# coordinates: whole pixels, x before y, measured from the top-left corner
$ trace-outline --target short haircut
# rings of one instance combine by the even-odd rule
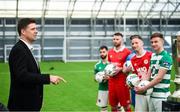
[[[104,45],[103,45],[101,46],[100,46],[99,50],[105,49],[108,50],[108,47]]]
[[[159,33],[153,33],[150,38],[151,39],[157,37],[158,37],[164,40],[163,34]]]
[[[115,36],[119,36],[123,37],[123,34],[118,32],[112,35]]]
[[[131,37],[130,35],[130,40],[134,40],[133,39],[137,38],[143,41],[142,37],[139,35],[132,35]]]
[[[21,36],[21,30],[25,28],[30,24],[32,23],[36,23],[35,19],[31,18],[23,18],[19,20],[18,23],[17,29],[18,31],[19,36]]]

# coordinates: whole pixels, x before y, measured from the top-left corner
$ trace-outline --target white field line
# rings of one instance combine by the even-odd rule
[[[87,71],[60,71],[58,72],[69,73],[88,73],[86,72],[91,73],[94,71],[90,70],[92,71],[89,70]],[[42,73],[44,73],[55,72],[52,70],[48,70],[50,71],[42,71]],[[11,74],[8,72],[0,72],[0,76],[2,74]]]

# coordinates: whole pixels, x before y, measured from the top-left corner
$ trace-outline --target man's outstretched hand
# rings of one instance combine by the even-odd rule
[[[51,83],[56,85],[63,81],[64,83],[68,82],[63,78],[59,76],[51,75],[50,76],[50,81]]]

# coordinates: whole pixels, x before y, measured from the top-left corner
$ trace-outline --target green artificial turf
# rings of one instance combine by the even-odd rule
[[[62,76],[67,82],[68,83],[63,83],[63,82],[58,85],[52,85],[54,84],[44,86],[44,101],[42,109],[42,111],[98,111],[98,108],[95,103],[96,103],[97,91],[98,85],[94,80],[94,74],[93,76],[94,70],[93,72],[95,62],[75,62],[63,63],[59,61],[54,62],[50,61],[48,62],[41,62],[40,64],[41,72],[44,73],[50,73],[50,74]],[[8,64],[2,63],[0,63],[0,100],[3,104],[7,105],[8,98],[9,92],[9,83],[10,81]],[[172,81],[171,86],[171,91],[174,91],[175,87],[174,83]],[[174,69],[173,67],[172,75],[172,79],[174,79]]]
[[[68,83],[63,83],[63,82],[58,85],[52,85],[54,84],[44,86],[44,101],[42,111],[97,111],[98,109],[95,103],[96,103],[97,91],[98,84],[94,81],[94,74],[93,76],[94,70],[93,72],[95,62],[78,62],[64,63],[56,61],[57,62],[41,62],[40,65],[42,74],[43,73],[50,73],[50,74],[62,76],[67,82]],[[9,71],[8,64],[0,63],[0,100],[3,104],[7,105],[7,103],[9,92]]]

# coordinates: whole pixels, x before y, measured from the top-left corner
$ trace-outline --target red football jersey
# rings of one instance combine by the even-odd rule
[[[118,51],[118,52],[113,49],[110,49],[108,53],[108,60],[110,63],[114,63],[115,64],[119,67],[123,67],[123,65],[125,62],[127,57],[131,52],[129,49],[125,48],[121,49],[123,50]]]
[[[129,105],[130,101],[130,96],[128,86],[126,84],[126,79],[127,75],[121,72],[118,72],[120,73],[116,75],[112,77],[111,76],[108,82],[109,98],[109,102],[111,106],[117,106],[119,102],[122,105],[120,106],[125,106]],[[115,51],[115,49],[110,49],[108,53],[108,60],[110,63],[114,63],[115,64],[119,67],[123,67],[123,65],[125,62],[127,57],[131,52],[130,50],[125,47],[118,51]]]
[[[150,61],[152,53],[153,52],[145,51],[145,53],[141,56],[139,56],[135,55],[131,60],[132,66],[134,71],[132,71],[138,75],[140,79],[145,79],[146,76],[148,72],[148,70],[150,66]]]

